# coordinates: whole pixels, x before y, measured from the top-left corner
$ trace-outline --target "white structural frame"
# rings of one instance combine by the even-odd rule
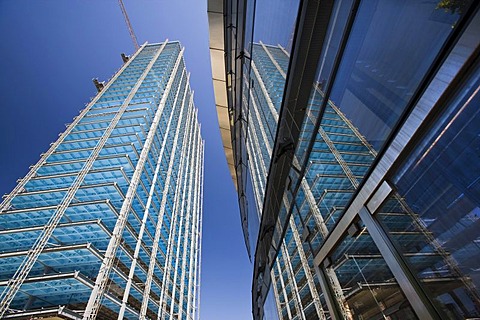
[[[193,152],[194,148],[189,148],[187,151],[187,174],[190,178],[187,177],[185,180],[185,188],[183,189],[187,196],[187,203],[186,207],[182,206],[181,210],[180,219],[180,224],[178,230],[176,241],[176,245],[174,245],[175,253],[175,258],[174,263],[169,264],[169,267],[173,265],[174,269],[173,288],[171,296],[169,319],[171,319],[176,315],[181,314],[181,308],[180,304],[178,305],[179,309],[176,313],[175,311],[175,304],[177,285],[178,270],[178,266],[180,258],[180,245],[182,238],[182,230],[185,229],[184,224],[188,224],[189,215],[188,214],[190,210],[191,200],[191,190],[192,186],[191,175],[192,171],[191,169],[193,160]],[[195,118],[195,111],[192,111],[191,120],[193,125]],[[187,219],[185,219],[185,214],[187,215]],[[179,293],[180,297],[183,295]],[[195,131],[193,134],[196,135]],[[195,141],[195,138],[192,140]]]
[[[189,160],[187,155],[188,149],[186,143],[183,143],[181,151],[180,164],[180,168],[178,178],[176,181],[176,189],[174,199],[174,206],[173,210],[175,213],[171,222],[167,247],[166,260],[166,265],[162,282],[161,294],[159,301],[159,308],[157,318],[162,320],[165,312],[164,307],[164,300],[167,293],[169,282],[171,282],[170,277],[170,269],[172,262],[173,241],[175,236],[175,232],[178,220],[184,218],[178,212],[180,203],[183,203],[186,178],[182,188],[181,186],[185,173],[187,165],[184,163]],[[189,108],[186,120],[185,136],[188,137],[191,135],[191,131],[193,127],[193,118],[192,114],[193,112],[191,108]],[[191,96],[190,105],[193,100],[193,96]],[[175,299],[172,293],[171,300]],[[160,229],[158,229],[160,233]]]
[[[84,314],[84,319],[95,319],[101,305],[101,301],[103,297],[114,261],[118,247],[122,238],[122,234],[126,224],[128,214],[140,180],[142,172],[156,132],[165,104],[174,80],[172,75],[168,82],[152,123],[142,150],[123,203],[111,238],[105,254],[105,257],[95,282],[95,287],[93,289]],[[145,70],[130,94],[121,107],[126,109],[129,103],[167,44],[167,40],[158,50]],[[176,74],[176,71],[181,61],[182,53],[180,53],[175,64],[172,74]],[[116,118],[118,118],[117,122],[124,113],[120,111]]]
[[[150,206],[152,202],[152,198],[158,181],[157,181],[166,146],[168,139],[164,137],[160,151],[157,161],[153,178],[150,189],[149,194],[145,208],[141,226],[138,236],[133,259],[130,267],[127,284],[126,285],[122,301],[122,306],[119,313],[118,318],[119,320],[123,318],[130,291],[131,286],[142,242],[146,224],[149,214]],[[181,89],[181,85],[185,72],[183,72],[180,79],[180,85],[179,85],[176,93],[175,98],[165,131],[167,135],[170,130],[171,125],[174,114],[175,108],[179,94]],[[150,259],[155,261],[156,257],[152,255]],[[188,76],[187,78],[187,84],[188,82]]]
[[[317,315],[321,319],[325,318],[324,312],[320,302],[320,298],[314,283],[313,276],[315,273],[308,265],[308,261],[304,252],[299,234],[295,226],[295,222],[292,216],[289,222],[294,238],[294,240],[297,245],[302,264],[309,288],[311,294],[313,299]],[[302,177],[301,186],[304,191],[308,203],[313,212],[314,218],[324,238],[328,235],[328,231],[315,201],[311,190],[305,178]],[[251,62],[252,69],[260,85],[263,94],[274,119],[278,122],[278,113],[273,104],[268,94],[266,87],[254,62]],[[254,99],[252,92],[250,92],[252,104],[257,118],[267,151],[271,154],[272,153],[272,149],[267,139],[265,129],[261,120],[257,105]],[[264,44],[260,42],[263,48],[281,75],[285,78],[286,75],[267,48]],[[294,165],[299,168],[298,160],[294,157]],[[340,291],[338,296],[343,298],[343,293]],[[253,139],[257,136],[254,132]],[[266,168],[263,169],[266,176]],[[289,207],[288,202],[284,206]],[[286,246],[283,242],[281,246]],[[278,306],[281,301],[277,301]],[[284,285],[283,280],[280,284]],[[285,197],[283,202],[287,201]],[[334,273],[332,276],[337,277]],[[279,47],[284,52],[283,48]]]
[[[185,313],[188,315],[188,309],[183,311],[183,305],[185,285],[185,275],[187,249],[187,243],[190,232],[188,230],[192,223],[190,212],[195,212],[194,203],[192,206],[192,202],[194,202],[194,197],[192,197],[195,174],[196,163],[198,160],[198,154],[199,144],[197,134],[199,137],[199,132],[200,131],[196,130],[193,140],[193,146],[192,150],[197,151],[195,155],[192,153],[192,158],[193,162],[190,166],[189,179],[189,185],[187,207],[187,215],[184,228],[183,239],[179,236],[179,242],[183,241],[183,255],[181,259],[182,264],[180,272],[180,293],[179,309],[177,314],[177,318],[181,320],[182,318],[182,314]],[[194,113],[194,119],[198,118],[196,110]],[[180,259],[175,262],[177,267]],[[181,247],[177,248],[179,253]],[[175,271],[176,269],[176,273],[178,269],[176,266]],[[177,287],[175,284],[174,289]],[[193,215],[193,219],[196,217]]]
[[[152,280],[155,267],[156,256],[158,251],[158,244],[160,239],[164,216],[166,208],[170,187],[175,159],[175,154],[177,150],[178,141],[180,134],[181,125],[184,113],[182,107],[175,132],[172,148],[169,161],[169,165],[167,170],[164,188],[162,194],[160,209],[157,222],[152,250],[152,257],[150,260],[146,283],[143,295],[142,304],[140,315],[140,319],[144,319],[146,316],[150,294]],[[186,93],[188,89],[188,84],[187,84],[182,101],[181,105],[184,105]],[[176,75],[178,65],[176,64],[175,70],[172,75]],[[185,71],[186,70],[182,70],[182,78]],[[183,50],[183,48],[179,56],[181,57]],[[167,139],[163,140],[165,144]],[[187,74],[187,79],[190,77]],[[172,114],[175,112],[172,109]],[[171,77],[173,80],[174,76]]]
[[[204,160],[205,142],[206,141],[202,140],[202,144],[201,151],[202,152],[201,165],[199,185],[199,209],[198,230],[196,234],[196,247],[194,280],[193,305],[193,320],[200,320],[200,294],[201,272],[201,267],[202,235],[202,231],[203,223],[202,225],[203,211],[203,192],[204,170]]]

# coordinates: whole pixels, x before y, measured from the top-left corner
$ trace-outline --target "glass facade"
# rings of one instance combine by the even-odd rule
[[[480,74],[477,69],[461,92],[450,102],[435,124],[425,135],[397,172],[392,175],[392,182],[397,191],[391,194],[385,203],[377,212],[377,216],[399,249],[402,255],[440,309],[451,318],[478,318],[480,296],[478,290],[480,283],[479,265],[476,257],[480,256],[479,237],[480,191],[478,171],[480,172],[479,163],[473,159],[478,158],[479,142],[478,127],[480,114],[477,107],[479,102]],[[387,212],[391,212],[402,218],[401,223],[394,219]],[[408,236],[414,241],[404,241]],[[418,255],[418,251],[423,252],[423,256]]]
[[[227,1],[224,8],[225,20],[226,85],[231,121],[233,152],[242,220],[248,249],[253,257],[252,307],[254,319],[405,319],[480,318],[478,243],[480,239],[478,186],[478,108],[480,24],[479,5],[472,1],[308,1],[298,2],[258,0],[254,1]]]
[[[62,319],[172,319],[195,319],[198,300],[204,148],[183,55],[183,50],[178,42],[143,45],[123,66],[67,128],[2,203],[0,210],[0,317],[7,319],[28,319],[39,317]]]

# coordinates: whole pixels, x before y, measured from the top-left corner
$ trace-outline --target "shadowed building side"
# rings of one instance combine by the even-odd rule
[[[217,104],[227,102],[232,155],[226,150],[227,159],[233,166],[247,249],[253,258],[252,309],[254,319],[352,319],[411,318],[430,319],[479,317],[480,303],[478,268],[473,261],[479,253],[478,194],[478,166],[467,159],[476,153],[479,120],[475,105],[478,100],[479,72],[478,50],[480,42],[478,5],[473,2],[420,3],[413,1],[390,3],[378,1],[311,1],[275,2],[270,0],[223,2],[211,0],[209,6],[211,56],[215,84],[220,70],[224,70],[224,84],[215,88]],[[224,56],[220,60],[221,43]]]

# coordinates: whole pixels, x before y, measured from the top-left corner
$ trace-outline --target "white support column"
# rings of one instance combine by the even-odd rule
[[[297,310],[299,316],[297,316],[301,319],[305,320],[305,317],[304,310],[299,292],[297,283],[295,278],[295,274],[291,263],[290,256],[288,250],[288,248],[285,242],[286,241],[282,241],[281,249],[282,251],[282,255],[284,259],[287,271],[287,275],[289,279],[290,284],[292,288],[292,293],[294,293],[294,298],[295,306]]]
[[[197,245],[199,228],[200,209],[201,167],[202,159],[203,141],[201,138],[201,127],[198,123],[198,129],[199,133],[198,140],[198,153],[197,158],[195,178],[194,203],[194,212],[195,220],[192,225],[191,234],[191,238],[189,246],[190,255],[189,260],[188,290],[187,294],[188,298],[187,307],[187,319],[193,320],[193,294],[195,285],[195,281]]]
[[[252,103],[253,109],[253,113],[254,111],[256,121],[259,125],[260,130],[263,141],[267,149],[268,154],[272,155],[272,148],[269,141],[263,122],[260,120],[262,119],[260,114],[258,105],[256,103],[252,92],[250,92],[250,100]],[[250,111],[250,119],[254,121]],[[250,126],[253,123],[249,121]],[[274,115],[276,115],[277,114],[275,110],[273,111],[275,111]]]
[[[181,131],[181,125],[184,113],[182,109],[178,120],[171,151],[170,158],[165,180],[164,188],[162,194],[161,202],[157,222],[149,265],[145,287],[143,295],[142,304],[140,312],[140,319],[145,319],[149,300],[152,280],[155,267],[159,241],[163,224],[163,220],[166,208],[168,196],[170,189],[170,185],[172,177],[179,136]],[[182,58],[183,48],[177,62],[179,63]],[[182,100],[182,106],[185,102],[186,98],[185,93]],[[176,72],[171,75],[172,80],[175,76]],[[182,74],[186,71],[182,70]],[[164,144],[165,142],[167,139],[164,139]]]
[[[199,197],[200,195],[199,210],[198,231],[196,235],[197,239],[196,251],[195,260],[195,272],[193,302],[193,320],[200,320],[200,292],[201,274],[202,242],[202,230],[203,226],[202,222],[203,212],[203,193],[204,171],[204,149],[205,141],[202,141],[202,147],[201,154],[202,152],[201,169],[200,186]]]
[[[192,162],[190,166],[189,183],[188,201],[186,213],[186,219],[183,236],[183,254],[181,259],[182,263],[180,274],[180,295],[179,308],[178,312],[177,319],[181,320],[184,312],[188,314],[188,309],[183,311],[184,289],[185,291],[186,270],[187,246],[190,234],[189,229],[193,224],[192,218],[194,218],[195,212],[194,194],[196,181],[195,176],[196,165],[198,158],[199,140],[200,136],[197,125],[197,112],[198,111],[194,110],[194,125],[195,133],[193,141],[192,151],[195,152],[191,155],[192,159]],[[182,240],[179,234],[179,240],[182,241]]]
[[[163,319],[165,313],[164,306],[164,298],[167,293],[168,287],[170,280],[170,272],[172,261],[172,253],[174,241],[179,215],[177,212],[184,198],[184,191],[186,187],[186,179],[184,179],[185,172],[188,166],[187,162],[189,149],[185,139],[189,138],[191,134],[192,122],[193,121],[192,110],[188,107],[187,114],[187,120],[185,123],[185,133],[181,151],[178,177],[176,180],[176,188],[174,198],[174,205],[172,209],[172,221],[170,224],[170,228],[168,241],[164,274],[162,281],[161,295],[159,301],[159,307],[157,319]],[[190,97],[190,101],[193,101],[193,97]],[[182,179],[184,181],[182,187]]]
[[[191,164],[191,157],[192,149],[188,145],[183,157],[185,158],[184,167],[184,176],[182,177],[183,181],[179,181],[182,183],[181,188],[182,197],[179,203],[177,203],[176,209],[173,214],[175,215],[177,222],[173,231],[173,235],[169,239],[169,258],[167,266],[167,272],[168,276],[165,280],[165,290],[169,289],[167,284],[171,283],[172,285],[169,319],[173,318],[173,309],[175,304],[176,278],[176,271],[178,260],[178,255],[181,232],[184,222],[185,204],[188,200],[188,189],[190,181],[189,181],[188,177],[190,173],[189,171]],[[191,140],[192,135],[194,135],[194,109],[189,107],[189,112],[191,115],[188,125],[188,132],[187,139]],[[174,279],[170,279],[170,273],[173,267],[174,271]],[[191,97],[191,102],[189,106],[192,106],[193,101],[193,97]],[[162,317],[167,315],[165,311]],[[178,224],[178,230],[176,229]]]
[[[282,271],[280,267],[279,258],[277,257],[275,265],[276,265],[278,273],[279,273],[279,277],[282,289],[283,297],[284,295],[284,300],[286,305],[287,313],[289,319],[292,319],[292,314],[291,312],[287,294],[286,292],[286,288],[284,280],[283,281]],[[281,309],[280,308],[279,313],[281,313]],[[275,288],[271,288],[274,289],[276,291],[277,289]],[[283,256],[283,252],[282,250],[282,254]],[[283,242],[282,245],[283,247]]]
[[[280,66],[276,60],[262,41],[260,41],[260,43],[262,47],[269,57],[276,68],[282,76],[285,80],[286,78],[286,74],[285,72]]]
[[[162,46],[130,92],[116,115],[112,120],[95,147],[79,173],[76,177],[63,199],[45,226],[44,229],[31,248],[14,275],[9,281],[7,286],[2,293],[2,300],[0,304],[0,317],[3,317],[13,299],[28,275],[31,269],[48,242],[56,227],[73,199],[75,194],[83,182],[85,177],[92,167],[94,162],[100,153],[117,124],[140,86],[143,80],[147,75],[153,64],[160,54],[164,47]],[[40,161],[37,168],[30,177],[34,175],[36,171],[41,165]],[[65,135],[58,140],[58,145],[60,140],[64,139]],[[71,126],[68,131],[74,129]]]
[[[192,213],[194,220],[191,226],[190,237],[189,252],[190,250],[189,259],[189,264],[187,304],[187,319],[193,320],[193,310],[192,306],[193,298],[193,288],[195,285],[194,281],[196,268],[195,262],[196,260],[198,235],[198,222],[200,214],[199,208],[200,196],[200,181],[201,177],[200,170],[201,170],[202,142],[199,134],[197,144],[197,159],[195,169],[195,176],[194,180],[195,184],[194,197],[194,208]],[[201,133],[200,126],[199,125],[198,129]]]
[[[317,314],[317,319],[326,319],[323,309],[320,302],[320,298],[316,289],[311,270],[308,263],[298,231],[295,225],[295,222],[292,216],[290,218],[290,226],[292,230],[294,240],[298,250],[302,266],[304,270],[307,281],[308,286],[312,296]]]
[[[148,217],[149,217],[149,211],[152,200],[154,193],[158,176],[161,166],[167,141],[168,141],[167,137],[165,136],[163,140],[160,152],[158,157],[157,162],[155,169],[153,178],[149,192],[149,194],[145,208],[141,226],[138,237],[133,257],[128,276],[128,279],[126,284],[122,301],[122,305],[118,317],[119,320],[123,318],[127,303],[133,278],[135,271],[138,258]],[[170,129],[173,117],[175,113],[175,108],[180,91],[182,81],[186,70],[183,70],[182,74],[171,111],[165,132],[166,136],[170,131]],[[156,259],[156,256],[151,256],[150,259]],[[187,84],[189,79],[187,78]]]
[[[149,153],[159,122],[175,77],[171,76],[167,84],[165,91],[161,100],[150,128],[133,175],[118,217],[117,221],[98,274],[96,279],[95,286],[90,296],[84,315],[84,319],[95,319],[103,297],[118,247],[122,238],[122,235],[136,190],[140,180],[142,171]],[[155,55],[147,67],[140,80],[135,87],[135,91],[130,94],[126,101],[130,101],[133,97],[136,91],[146,77],[148,73],[166,45],[166,41]],[[182,49],[177,59],[171,75],[176,75],[183,53]],[[125,108],[129,105],[126,102]]]
[[[185,229],[184,233],[187,234],[187,227],[183,224],[188,225],[189,219],[189,213],[191,205],[192,182],[192,163],[194,160],[194,155],[195,145],[189,150],[188,161],[188,173],[189,177],[187,178],[186,182],[188,182],[187,191],[187,205],[182,207],[180,225],[177,238],[174,272],[172,298],[170,310],[170,319],[173,319],[175,316],[174,310],[175,300],[175,295],[177,290],[177,286],[178,270],[180,259],[180,244],[182,240],[182,229]],[[180,302],[184,292],[180,292],[180,297],[178,314],[181,314],[181,310]],[[196,118],[195,111],[193,111],[193,128],[195,129],[195,120]],[[193,132],[193,140],[195,143],[196,134],[195,130]],[[185,213],[187,217],[185,219]]]
[[[263,155],[261,151],[261,145],[259,141],[258,140],[259,135],[257,133],[255,127],[251,126],[250,126],[248,131],[249,135],[249,140],[253,141],[253,144],[255,148],[255,150],[259,150],[256,153],[258,156],[260,164],[258,164],[260,173],[262,174],[265,179],[264,182],[265,182],[268,175],[268,170],[266,167],[265,160],[263,159]],[[257,157],[253,156],[249,158],[253,158],[255,162]],[[262,184],[261,186],[263,191],[264,189],[264,185]],[[268,145],[268,141],[264,142]],[[263,192],[261,195],[262,195],[263,198]]]
[[[249,160],[253,166],[254,171],[252,175],[253,184],[256,198],[259,203],[259,208],[263,207],[263,199],[264,193],[263,195],[265,180],[267,175],[261,168],[259,162],[255,156],[250,156]],[[249,141],[252,143],[247,143],[247,149],[250,154],[254,154],[255,150],[258,150],[258,142],[256,142],[254,138],[254,134],[250,134],[253,130],[248,130],[247,136]],[[262,179],[263,176],[265,179]]]
[[[334,144],[329,137],[322,127],[320,127],[318,131],[318,132],[327,145],[330,151],[334,156],[337,161],[342,168],[346,176],[350,181],[355,189],[357,189],[359,185],[359,181],[356,178],[347,164],[343,157],[337,149]]]
[[[324,311],[321,305],[319,295],[316,289],[311,270],[308,264],[308,261],[305,254],[300,236],[296,227],[295,222],[293,216],[290,216],[289,224],[292,231],[294,241],[297,248],[300,259],[307,281],[314,303],[317,314],[318,319],[326,319],[325,316]],[[301,185],[305,192],[307,201],[314,216],[314,218],[317,213],[316,221],[320,220],[323,224],[325,230],[321,228],[322,236],[326,236],[328,232],[323,221],[323,219],[313,197],[312,191],[303,177]],[[285,207],[291,207],[286,196],[283,199]],[[323,233],[326,231],[327,233]]]
[[[251,65],[252,69],[257,79],[263,94],[267,102],[267,104],[271,113],[274,118],[277,124],[278,122],[278,113],[269,95],[265,85],[256,66],[254,62],[252,60]]]

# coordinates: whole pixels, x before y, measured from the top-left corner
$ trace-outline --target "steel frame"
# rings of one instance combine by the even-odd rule
[[[121,240],[122,234],[135,192],[139,183],[142,171],[152,144],[154,135],[162,114],[166,99],[173,81],[173,77],[171,77],[168,84],[161,102],[156,113],[148,134],[147,139],[141,153],[132,178],[124,201],[110,242],[101,268],[96,280],[95,286],[91,295],[84,314],[84,319],[95,319],[101,304],[104,292],[106,288],[109,274],[114,262],[116,251]],[[120,119],[123,113],[121,110],[125,110],[143,81],[147,76],[159,56],[165,47],[167,43],[166,41],[157,52],[149,64],[123,104],[121,109],[112,122],[111,131]],[[175,66],[180,63],[180,54]],[[107,129],[106,133],[110,131]]]
[[[162,280],[161,293],[159,301],[158,319],[163,319],[166,312],[165,308],[166,302],[164,301],[167,294],[167,290],[170,280],[170,267],[173,262],[172,260],[173,240],[174,237],[178,219],[181,218],[178,214],[173,217],[173,221],[171,221],[170,226],[167,249],[166,269],[165,274]],[[185,185],[183,181],[185,176],[185,170],[186,168],[185,161],[188,160],[187,156],[187,149],[186,144],[183,144],[181,151],[180,163],[180,167],[176,184],[174,200],[174,211],[178,210],[179,205],[183,200]],[[191,128],[190,124],[191,120],[191,111],[187,116],[186,127],[185,129],[187,137],[191,135]],[[169,296],[172,300],[175,297]]]
[[[162,159],[164,155],[166,144],[168,140],[164,138],[161,148],[157,161],[154,174],[148,195],[149,194],[142,219],[142,223],[138,237],[134,255],[130,269],[128,281],[126,285],[122,302],[122,306],[118,316],[118,320],[123,319],[123,317],[128,299],[130,288],[133,278],[141,245],[146,223],[149,216],[149,211],[152,200],[153,193],[155,192],[155,187],[157,182],[158,176],[160,170]],[[172,110],[168,119],[167,127],[165,131],[169,132],[173,117],[175,108],[177,102],[178,96],[180,92],[181,86],[179,85],[176,93],[174,102]],[[156,260],[154,255],[151,255],[150,260]],[[180,82],[182,81],[185,71],[183,70]],[[188,76],[187,81],[188,83]]]

